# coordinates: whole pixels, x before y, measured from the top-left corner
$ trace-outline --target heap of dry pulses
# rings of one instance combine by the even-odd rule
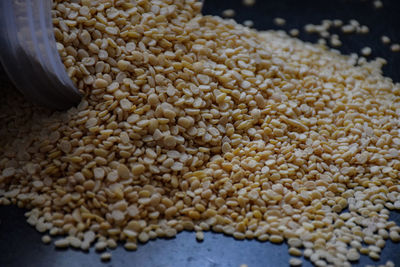
[[[135,250],[138,243],[159,237],[172,237],[182,230],[223,232],[238,239],[254,238],[275,243],[286,241],[292,256],[304,255],[317,265],[348,266],[364,253],[377,260],[387,240],[400,241],[400,227],[389,219],[389,210],[400,209],[400,120],[400,85],[381,75],[381,59],[357,67],[357,57],[349,57],[273,32],[259,33],[230,21],[199,15],[200,4],[192,0],[138,1],[60,1],[54,3],[53,15],[58,48],[69,75],[85,96],[79,106],[68,111],[27,121],[22,117],[35,109],[24,103],[17,112],[2,106],[7,126],[1,129],[0,184],[0,204],[13,204],[30,209],[27,213],[28,222],[41,232],[51,235],[68,235],[56,242],[56,246],[88,249],[94,242],[97,250],[115,248],[117,241],[123,241],[127,250]],[[14,109],[19,105],[9,100]],[[48,235],[42,241],[51,242]],[[108,252],[103,258],[110,259]]]

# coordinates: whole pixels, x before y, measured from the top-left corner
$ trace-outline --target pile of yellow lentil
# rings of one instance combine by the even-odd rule
[[[93,244],[98,252],[115,248],[118,241],[123,241],[127,250],[136,250],[137,243],[160,237],[173,237],[182,230],[195,230],[197,239],[203,240],[203,231],[223,232],[238,239],[255,239],[276,243],[287,242],[291,256],[305,255],[317,266],[349,266],[364,253],[377,260],[387,240],[400,241],[400,227],[389,219],[389,210],[400,210],[400,85],[381,75],[382,59],[358,62],[357,56],[343,56],[322,46],[305,43],[280,32],[257,32],[232,21],[200,14],[201,4],[193,0],[139,0],[135,1],[75,0],[66,1],[56,0],[53,7],[53,20],[58,49],[68,74],[85,97],[79,105],[65,112],[49,113],[30,105],[14,94],[2,96],[0,140],[0,205],[14,204],[31,210],[26,213],[28,223],[44,234],[42,242],[51,243],[51,236],[67,235],[54,243],[56,247],[72,247],[87,250]],[[112,255],[105,251],[101,258],[108,261]],[[291,265],[300,265],[301,261],[292,257]]]

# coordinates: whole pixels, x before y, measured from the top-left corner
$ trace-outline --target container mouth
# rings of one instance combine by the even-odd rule
[[[26,98],[35,103],[52,109],[63,110],[71,107],[79,103],[81,99],[81,95],[69,77],[62,62],[59,54],[57,50],[51,16],[52,0],[0,0],[0,60],[6,72],[18,90],[22,92]]]

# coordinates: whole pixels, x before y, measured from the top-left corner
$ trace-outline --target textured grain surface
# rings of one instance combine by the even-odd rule
[[[232,242],[233,240],[229,241],[223,241],[226,242]],[[236,263],[233,265],[231,266],[236,266]],[[226,265],[224,264],[220,265],[222,266]],[[249,264],[249,266],[253,266],[253,265]],[[287,258],[285,262],[287,263]],[[177,241],[179,239],[178,237]],[[112,258],[115,259],[115,257]],[[241,263],[239,262],[238,262],[239,264]],[[206,239],[207,241],[207,236]],[[254,265],[254,267],[255,266],[257,265]],[[272,250],[274,250],[273,248]],[[70,253],[69,251],[68,253]],[[157,240],[157,242],[158,242],[158,241]],[[254,242],[253,241],[253,243],[254,243]],[[145,247],[146,247],[146,246],[145,245]],[[238,245],[238,247],[239,247],[239,246]],[[276,249],[275,248],[275,250],[276,250]],[[285,255],[285,257],[286,257],[286,256]],[[167,266],[168,266],[168,265],[167,264]]]

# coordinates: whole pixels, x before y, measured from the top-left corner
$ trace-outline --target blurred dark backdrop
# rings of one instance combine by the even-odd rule
[[[372,48],[372,54],[367,58],[381,57],[386,59],[388,63],[383,69],[385,75],[390,77],[396,82],[400,82],[400,52],[392,52],[389,45],[384,45],[381,41],[381,36],[385,35],[391,38],[392,43],[400,43],[400,1],[396,0],[382,0],[383,7],[378,9],[374,8],[373,0],[257,0],[255,5],[250,7],[243,5],[241,0],[205,0],[203,14],[221,15],[224,9],[231,8],[235,10],[237,14],[233,17],[239,24],[246,20],[252,20],[256,29],[263,30],[274,29],[289,30],[295,28],[300,30],[299,39],[316,43],[319,38],[317,34],[309,34],[304,31],[304,25],[309,24],[320,24],[323,19],[341,19],[345,23],[352,19],[356,19],[362,25],[368,26],[370,31],[368,34],[345,34],[341,32],[340,28],[332,28],[331,33],[338,34],[343,44],[339,47],[335,48],[346,54],[355,53],[359,53],[363,47],[368,46]],[[286,20],[285,26],[276,26],[272,20],[276,17],[280,17]]]

